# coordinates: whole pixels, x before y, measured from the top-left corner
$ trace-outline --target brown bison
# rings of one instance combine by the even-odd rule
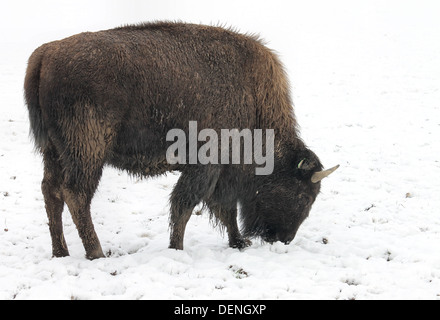
[[[299,138],[290,96],[287,78],[277,57],[256,38],[219,27],[179,23],[158,22],[122,27],[106,31],[81,33],[65,39],[42,45],[30,56],[24,86],[32,133],[37,150],[43,155],[44,171],[42,187],[48,218],[54,256],[61,257],[69,254],[63,234],[62,211],[66,202],[89,259],[105,257],[91,219],[90,205],[106,164],[138,176],[147,177],[163,174],[171,170],[179,170],[181,175],[170,196],[171,211],[170,220],[170,248],[182,249],[185,227],[195,206],[202,201],[218,225],[227,230],[230,246],[241,248],[249,244],[247,237],[260,237],[265,241],[280,241],[288,243],[293,239],[300,225],[307,216],[320,188],[320,181],[337,167],[323,171],[319,159]],[[262,142],[267,154],[273,154],[273,169],[271,174],[257,175],[254,170],[260,163],[191,163],[167,161],[166,153],[172,141],[168,141],[167,134],[171,129],[179,129],[188,134],[191,121],[196,122],[198,131],[208,128],[220,133],[222,129],[273,129],[274,137],[273,143]],[[237,223],[237,207],[241,212],[242,229],[241,233]]]

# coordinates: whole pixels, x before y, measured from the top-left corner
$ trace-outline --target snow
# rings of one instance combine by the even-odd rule
[[[163,1],[152,3],[140,1],[46,1],[14,1],[3,3],[0,18],[2,31],[0,63],[0,299],[436,299],[440,299],[440,165],[439,161],[440,147],[440,4],[436,1],[238,1]],[[152,180],[137,180],[119,171],[107,167],[92,205],[93,220],[107,258],[88,261],[67,207],[63,213],[64,229],[71,256],[64,258],[51,258],[51,243],[40,185],[42,177],[41,157],[35,154],[27,132],[29,126],[22,88],[27,58],[35,48],[43,43],[84,31],[93,31],[130,23],[162,19],[233,26],[244,32],[258,33],[280,54],[290,77],[296,114],[301,127],[302,137],[328,167],[339,163],[342,167],[322,183],[322,190],[310,214],[289,246],[280,243],[264,244],[255,239],[252,246],[241,251],[228,247],[227,238],[211,226],[207,214],[191,216],[185,237],[185,251],[168,250],[168,196],[179,175],[173,173]]]

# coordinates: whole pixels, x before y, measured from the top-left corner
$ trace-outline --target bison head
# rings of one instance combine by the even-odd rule
[[[254,237],[261,237],[263,241],[270,242],[280,241],[288,245],[294,238],[301,223],[308,217],[311,207],[315,200],[320,190],[320,181],[337,169],[339,165],[327,170],[322,171],[322,166],[317,156],[312,151],[308,150],[299,152],[290,158],[289,163],[283,163],[275,170],[273,174],[263,177],[255,185],[255,193],[251,202],[251,207],[243,205],[242,209],[243,231],[245,236]]]

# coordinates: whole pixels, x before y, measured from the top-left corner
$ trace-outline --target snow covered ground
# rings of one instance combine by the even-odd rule
[[[2,33],[0,43],[0,299],[440,299],[440,18],[440,4],[436,1],[417,0],[411,1],[153,1],[18,1],[2,2],[0,17]],[[228,248],[226,237],[212,227],[206,214],[194,215],[188,224],[184,251],[168,250],[168,196],[179,175],[172,173],[162,178],[139,181],[118,170],[106,169],[92,207],[95,227],[108,258],[91,261],[85,259],[82,245],[67,209],[63,214],[65,233],[71,256],[59,259],[51,258],[51,243],[40,185],[42,174],[41,158],[35,154],[29,138],[27,112],[23,102],[22,86],[27,57],[40,44],[84,31],[94,31],[129,23],[160,19],[168,19],[234,26],[244,32],[259,33],[280,55],[290,76],[296,113],[303,138],[328,167],[338,163],[342,167],[322,184],[322,190],[308,218],[290,245],[255,243],[243,251]]]

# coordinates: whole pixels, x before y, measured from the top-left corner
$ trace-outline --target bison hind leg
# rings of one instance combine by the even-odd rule
[[[83,243],[86,253],[86,257],[91,260],[105,257],[97,235],[94,228],[93,222],[92,222],[90,209],[92,196],[94,192],[89,189],[85,189],[84,191],[79,191],[67,187],[63,187],[63,193],[65,200],[78,231],[78,233]]]
[[[69,256],[69,252],[64,237],[62,221],[62,214],[64,206],[64,202],[61,187],[63,181],[62,174],[62,169],[60,163],[58,154],[53,144],[49,143],[47,147],[45,148],[43,153],[44,171],[44,175],[41,186],[43,195],[44,196],[45,206],[49,222],[49,228],[52,241],[52,253],[54,257],[60,257]]]
[[[64,181],[62,187],[62,193],[78,232],[86,252],[86,257],[91,260],[105,257],[93,224],[91,214],[91,202],[98,186],[103,170],[103,161],[99,161],[85,152],[77,152],[70,150],[71,152],[65,152],[65,154],[70,161],[69,165],[64,167]]]
[[[110,122],[105,119],[100,117],[96,111],[96,107],[87,105],[82,108],[78,107],[78,112],[82,112],[69,126],[65,126],[62,136],[58,138],[63,142],[63,147],[61,161],[63,169],[63,176],[62,193],[83,244],[88,259],[95,259],[105,257],[93,224],[90,210],[91,208],[91,202],[101,178],[106,157],[111,148],[114,133]]]
[[[104,257],[102,250],[91,219],[90,207],[92,199],[98,185],[102,172],[102,162],[95,162],[87,161],[86,153],[82,152],[76,152],[73,149],[65,148],[60,153],[54,144],[50,142],[47,147],[43,150],[44,170],[44,177],[42,183],[42,190],[44,197],[49,223],[49,228],[52,240],[52,246],[53,256],[58,257],[68,256],[69,254],[63,233],[62,214],[65,202],[70,212],[86,251],[87,258],[92,259]],[[58,154],[63,154],[62,158]]]

